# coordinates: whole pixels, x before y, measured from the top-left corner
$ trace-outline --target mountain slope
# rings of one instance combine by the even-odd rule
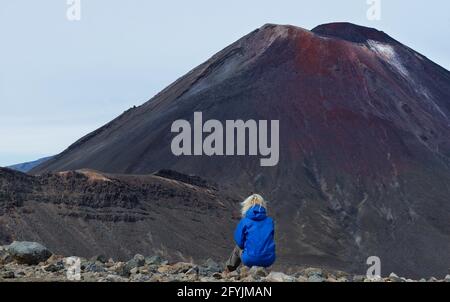
[[[39,159],[34,161],[17,164],[10,166],[6,167],[20,172],[24,172],[24,173],[28,172],[39,165],[47,161],[53,157],[50,156],[48,157],[41,158]]]
[[[32,173],[88,168],[115,173],[147,174],[166,168],[189,174],[195,174],[218,183],[241,196],[258,191],[271,201],[270,210],[276,219],[280,262],[290,264],[323,265],[360,271],[365,268],[367,256],[377,255],[382,259],[384,269],[412,276],[446,273],[450,260],[447,256],[450,249],[450,190],[450,73],[418,53],[379,31],[346,23],[324,24],[310,31],[296,27],[268,24],[254,31],[226,48],[175,82],[142,106],[129,110],[108,124],[78,141],[58,156],[34,169]],[[176,119],[186,119],[192,123],[194,111],[202,111],[204,120],[280,120],[280,161],[276,167],[261,167],[257,157],[245,156],[174,156],[170,149],[172,134],[169,128]]]
[[[236,217],[237,201],[214,186],[206,185],[199,186],[192,183],[189,176],[184,175],[185,182],[170,178],[154,175],[116,175],[100,173],[92,170],[70,171],[36,177],[0,167],[0,245],[8,244],[15,240],[34,240],[45,243],[53,252],[66,255],[77,255],[90,257],[101,254],[118,259],[126,259],[137,253],[148,254],[159,254],[172,259],[185,260],[210,258],[211,254],[225,256],[234,245],[227,234],[232,233]]]

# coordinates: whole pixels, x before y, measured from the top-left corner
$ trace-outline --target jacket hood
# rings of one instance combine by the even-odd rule
[[[250,219],[252,220],[256,220],[257,221],[265,219],[267,217],[266,210],[265,208],[259,205],[255,205],[248,209],[245,216]]]

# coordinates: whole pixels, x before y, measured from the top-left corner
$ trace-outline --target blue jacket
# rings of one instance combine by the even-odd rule
[[[247,211],[246,216],[242,218],[235,231],[234,236],[235,242],[243,251],[241,257],[243,263],[249,267],[256,266],[267,267],[272,265],[275,261],[276,256],[275,254],[274,231],[274,223],[272,219],[266,215],[266,209],[259,205],[255,205]]]

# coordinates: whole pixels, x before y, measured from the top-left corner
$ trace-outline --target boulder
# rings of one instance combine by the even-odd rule
[[[15,241],[10,245],[8,247],[8,251],[13,258],[15,260],[20,263],[31,265],[35,265],[39,263],[47,260],[52,254],[47,248],[40,244],[36,242],[27,242],[25,241],[21,242]]]

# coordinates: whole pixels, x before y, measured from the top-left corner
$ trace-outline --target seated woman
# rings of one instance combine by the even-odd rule
[[[234,238],[236,246],[226,264],[226,272],[230,272],[236,270],[242,262],[246,266],[250,267],[254,266],[267,267],[271,266],[275,261],[274,225],[273,219],[267,216],[266,210],[267,206],[263,198],[257,194],[253,194],[241,203],[242,208],[241,211],[242,217],[234,233]]]

